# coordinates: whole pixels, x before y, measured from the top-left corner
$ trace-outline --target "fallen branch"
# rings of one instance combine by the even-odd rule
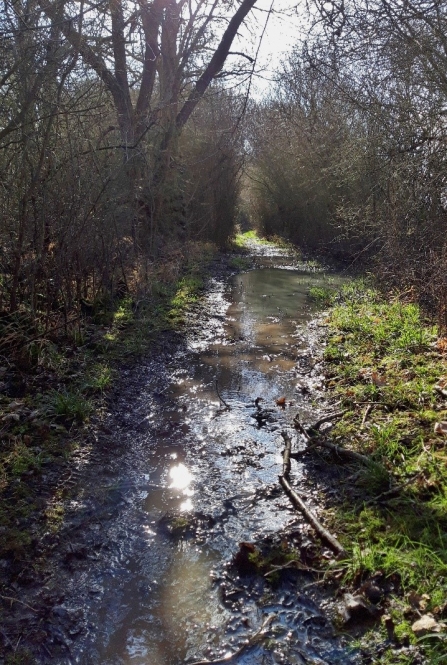
[[[247,648],[253,645],[257,638],[261,636],[266,630],[270,623],[276,618],[275,615],[271,615],[265,619],[262,624],[258,631],[257,631],[249,638],[247,642],[240,647],[237,651],[227,656],[212,660],[205,660],[195,661],[187,665],[216,665],[220,663],[227,663],[241,655]]]
[[[341,457],[359,462],[366,466],[376,465],[376,463],[366,456],[356,452],[330,443],[320,438],[311,437],[299,421],[297,416],[294,420],[294,427],[303,434],[308,442],[312,445],[322,447]]]
[[[282,431],[281,434],[285,442],[285,448],[283,454],[283,476],[288,477],[290,473],[291,467],[291,448],[292,442],[290,437],[286,431]]]
[[[292,503],[298,508],[320,537],[337,555],[346,556],[347,554],[343,547],[336,539],[319,521],[315,515],[306,505],[303,500],[292,488],[289,483],[291,465],[290,460],[292,440],[285,430],[281,432],[285,442],[285,449],[283,455],[283,475],[279,476],[279,481]]]
[[[329,547],[333,552],[342,557],[346,557],[347,553],[338,541],[319,521],[315,515],[306,505],[302,499],[292,488],[286,477],[282,476],[279,476],[279,481],[287,495],[296,508],[302,513],[305,518],[311,525],[320,537]]]
[[[337,412],[330,414],[329,414],[319,419],[316,423],[309,427],[309,431],[318,431],[322,424],[333,421],[333,420],[338,419],[343,417],[347,412],[348,411],[345,410]]]
[[[218,385],[218,381],[219,380],[215,379],[215,387],[217,395],[222,404],[224,404],[226,410],[231,410],[231,408],[225,401],[222,397],[219,391]]]

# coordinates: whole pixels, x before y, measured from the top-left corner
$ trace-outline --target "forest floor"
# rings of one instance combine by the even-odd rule
[[[326,408],[338,413],[312,431],[310,423],[292,423],[308,446],[295,456],[312,459],[313,468],[324,479],[336,465],[339,470],[338,492],[325,499],[324,523],[339,539],[349,556],[337,561],[321,558],[312,562],[325,573],[317,582],[331,590],[340,606],[339,629],[356,637],[353,643],[366,663],[442,663],[447,651],[446,632],[447,604],[447,342],[423,316],[417,307],[396,294],[380,294],[368,284],[357,279],[340,291],[313,289],[312,297],[328,309],[320,328]],[[225,278],[252,263],[240,240],[239,253],[214,258],[210,248],[193,257],[185,272],[171,284],[159,284],[150,301],[137,312],[130,298],[121,300],[107,326],[86,320],[78,338],[65,342],[65,346],[43,345],[31,372],[6,358],[0,370],[4,391],[0,401],[2,446],[0,453],[0,598],[2,609],[0,663],[37,663],[27,643],[41,641],[41,654],[58,635],[34,628],[28,635],[25,623],[43,625],[60,602],[45,586],[52,560],[56,555],[68,566],[91,555],[91,547],[62,543],[59,537],[76,480],[74,466],[109,434],[96,425],[116,397],[118,375],[148,354],[159,355],[178,346],[188,309],[200,301],[207,273]],[[285,569],[297,554],[289,548],[281,559],[259,547],[249,555],[250,570],[264,574],[274,564]],[[66,618],[76,636],[76,616]],[[360,454],[354,461],[345,450]]]

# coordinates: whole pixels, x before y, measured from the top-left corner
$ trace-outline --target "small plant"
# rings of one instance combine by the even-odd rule
[[[19,476],[30,471],[34,471],[40,469],[41,465],[42,455],[39,449],[33,449],[24,444],[21,438],[17,437],[16,442],[12,449],[4,458],[3,462],[13,476]]]
[[[321,307],[326,307],[332,304],[334,300],[336,293],[334,290],[328,287],[311,287],[308,292],[308,296],[310,300],[316,304]]]
[[[120,301],[113,314],[113,324],[127,324],[131,322],[134,318],[133,307],[132,308],[133,302],[130,297],[126,297]]]
[[[73,421],[84,422],[90,414],[92,409],[92,405],[90,401],[85,398],[79,390],[70,391],[66,390],[61,391],[51,390],[45,398],[45,409],[47,416],[60,418],[69,421]]]
[[[113,373],[109,365],[105,364],[99,364],[94,366],[88,375],[83,387],[87,392],[95,393],[99,392],[101,393],[109,387],[112,383]]]

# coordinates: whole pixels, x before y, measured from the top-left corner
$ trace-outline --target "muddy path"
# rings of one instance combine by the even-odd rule
[[[242,664],[299,663],[358,663],[356,656],[335,632],[325,608],[330,602],[313,575],[293,570],[273,586],[264,578],[230,565],[242,542],[280,545],[285,537],[311,558],[316,540],[302,518],[294,512],[278,485],[283,444],[281,434],[298,410],[307,422],[315,421],[322,406],[321,345],[317,314],[308,297],[309,288],[341,280],[324,274],[277,249],[254,247],[254,269],[231,277],[226,266],[217,264],[202,301],[190,311],[186,334],[162,337],[155,351],[137,365],[124,370],[103,414],[90,422],[90,439],[78,453],[76,467],[65,481],[67,496],[62,528],[41,545],[52,549],[51,567],[45,571],[45,585],[28,591],[26,605],[14,607],[15,634],[21,634],[39,663],[134,665],[176,665],[240,654],[229,662]],[[329,488],[326,478],[318,478],[318,467],[303,456],[303,461],[293,461],[293,480],[316,513],[321,511],[323,491],[336,491],[336,477]],[[251,639],[265,622],[264,639]],[[276,406],[276,399],[286,396],[286,409]]]

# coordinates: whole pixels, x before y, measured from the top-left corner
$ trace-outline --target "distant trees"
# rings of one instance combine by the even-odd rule
[[[271,100],[256,110],[271,130],[257,129],[253,133],[254,153],[253,177],[256,181],[261,221],[268,228],[284,229],[294,238],[355,258],[374,258],[376,267],[387,282],[404,289],[412,287],[428,307],[436,309],[446,325],[447,281],[447,201],[446,176],[447,104],[447,4],[441,0],[374,0],[355,2],[315,2],[314,28],[306,42],[291,55],[278,78],[278,83]]]

